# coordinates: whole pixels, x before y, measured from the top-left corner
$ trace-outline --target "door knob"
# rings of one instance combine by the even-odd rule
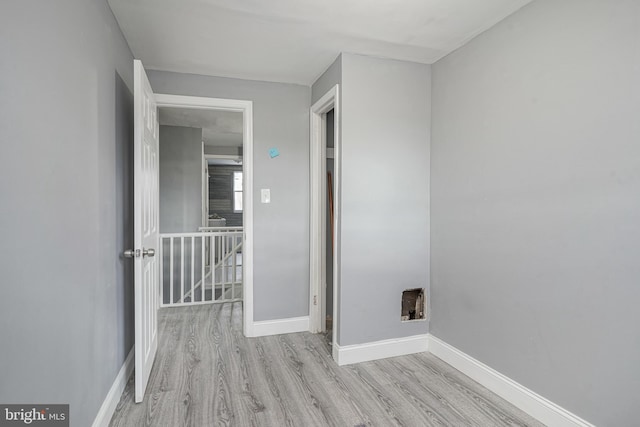
[[[155,249],[149,248],[151,249],[143,249],[142,254],[143,256],[154,257],[155,255]]]
[[[125,250],[123,254],[125,258],[134,258],[139,256],[140,252],[139,250],[129,249],[127,250]]]

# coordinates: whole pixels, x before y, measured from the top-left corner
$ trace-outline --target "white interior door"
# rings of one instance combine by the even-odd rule
[[[135,276],[135,402],[142,402],[157,350],[158,340],[158,330],[157,313],[159,305],[159,264],[155,255],[159,242],[159,189],[158,185],[159,143],[159,128],[157,116],[157,107],[154,95],[142,64],[139,60],[134,60],[134,69],[134,220],[135,248],[133,252]]]

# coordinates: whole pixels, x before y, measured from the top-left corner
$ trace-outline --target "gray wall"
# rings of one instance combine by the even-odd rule
[[[342,83],[342,53],[336,59],[318,79],[314,83],[312,87],[311,104],[313,104],[323,96],[334,86]]]
[[[401,322],[400,317],[402,291],[409,288],[429,288],[429,207],[430,69],[427,65],[347,54],[342,54],[342,66],[341,217],[341,282],[339,316],[339,345],[347,345],[428,333],[427,321]]]
[[[637,405],[640,400],[640,311],[637,306],[640,299],[640,200],[638,196],[640,187],[640,49],[640,5],[637,1],[537,0],[433,66],[432,201],[432,333],[511,378],[599,426],[628,426],[638,424]]]
[[[204,168],[202,160],[202,129],[176,126],[160,126],[159,159],[159,205],[160,233],[196,232],[202,224],[202,191]]]
[[[0,303],[0,401],[4,403],[70,403],[73,426],[90,426],[133,344],[133,292],[131,263],[120,258],[121,252],[132,244],[132,85],[133,79],[132,56],[106,2],[102,0],[31,1],[27,0],[4,0],[0,17],[0,158],[0,216],[2,287]]]
[[[310,88],[298,85],[263,82],[155,71],[148,71],[150,81],[155,93],[162,93],[249,100],[253,100],[254,145],[254,320],[259,321],[308,315],[309,294],[309,122]],[[260,204],[260,191],[263,187],[271,189],[271,204]],[[268,150],[273,147],[280,149],[280,156],[273,159],[269,157]]]

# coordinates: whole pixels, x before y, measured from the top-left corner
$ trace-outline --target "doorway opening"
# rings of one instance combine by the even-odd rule
[[[340,246],[340,137],[339,85],[336,85],[311,107],[310,165],[311,187],[310,220],[311,224],[310,247],[310,331],[314,333],[326,332],[331,344],[333,358],[337,361],[337,346],[339,330]]]
[[[162,261],[160,274],[161,306],[178,306],[242,300],[244,334],[251,337],[253,333],[253,241],[252,167],[253,163],[252,114],[252,102],[248,101],[156,94],[160,126],[160,257]],[[186,175],[190,176],[189,186],[183,181]],[[171,136],[179,135],[173,142]]]
[[[159,132],[159,194],[160,228],[161,306],[168,307],[206,303],[236,302],[242,300],[243,256],[243,219],[242,198],[244,193],[242,176],[243,124],[243,113],[234,111],[167,107],[160,106],[158,110]]]
[[[212,227],[243,227],[243,211],[244,181],[242,148],[238,147],[239,153],[235,155],[206,154],[210,152],[220,151],[214,147],[205,148],[205,154],[207,181],[207,222],[205,226]]]
[[[325,151],[326,155],[325,166],[326,171],[325,222],[325,226],[326,230],[325,235],[325,267],[326,271],[325,276],[326,287],[325,285],[324,308],[325,324],[323,330],[327,337],[329,343],[332,343],[333,331],[333,282],[334,260],[333,258],[335,249],[334,238],[335,223],[334,210],[333,212],[335,190],[334,186],[335,168],[334,162],[335,138],[334,132],[335,116],[335,110],[331,109],[324,115],[325,121]]]

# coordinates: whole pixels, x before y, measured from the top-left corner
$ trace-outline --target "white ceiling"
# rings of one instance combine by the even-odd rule
[[[243,143],[243,117],[241,112],[237,112],[218,110],[178,108],[161,107],[159,110],[159,124],[164,125],[179,126],[197,128],[203,129],[203,140],[205,144],[211,146],[242,147]]]
[[[424,63],[433,63],[533,0],[201,0],[107,0],[136,58],[141,59],[147,68],[189,73],[311,85],[342,51]]]

